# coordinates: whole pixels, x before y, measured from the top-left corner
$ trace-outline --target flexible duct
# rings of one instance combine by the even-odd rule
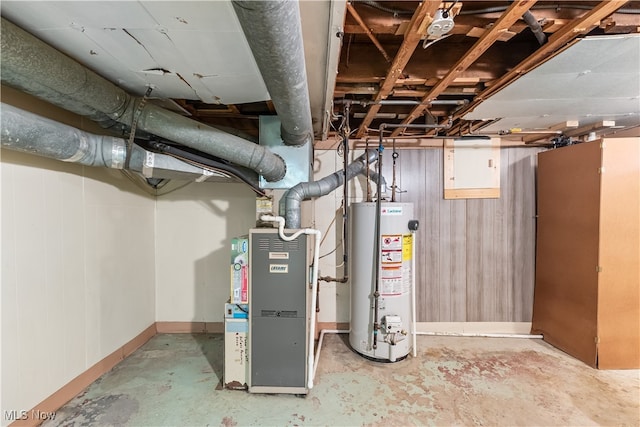
[[[6,20],[2,17],[1,46],[2,55],[1,68],[2,82],[78,114],[102,121],[110,119],[131,126],[141,98],[131,96],[112,83]],[[277,181],[283,178],[286,171],[284,160],[263,147],[154,105],[148,103],[140,110],[137,128],[231,162],[254,170],[270,181]]]
[[[236,13],[281,122],[281,135],[285,145],[301,146],[313,140],[313,132],[302,35],[299,5],[297,1],[282,0],[258,1],[234,0],[233,5]]]
[[[345,173],[341,170],[325,177],[317,181],[300,183],[289,189],[282,197],[283,202],[281,212],[285,218],[287,228],[300,228],[301,218],[301,205],[302,201],[317,197],[324,196],[345,183]],[[365,172],[367,168],[367,158],[369,163],[375,162],[378,157],[378,152],[375,150],[369,150],[353,161],[346,169],[346,180],[348,181],[356,176]],[[378,175],[371,173],[371,177],[377,179]]]
[[[535,36],[538,41],[540,45],[546,44],[547,38],[544,33],[541,25],[535,17],[530,11],[526,11],[522,16],[523,19],[527,24]]]

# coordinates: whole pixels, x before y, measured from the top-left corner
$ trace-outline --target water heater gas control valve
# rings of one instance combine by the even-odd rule
[[[390,334],[399,333],[402,331],[402,320],[400,316],[390,315],[385,315],[382,321],[382,326],[385,332]]]

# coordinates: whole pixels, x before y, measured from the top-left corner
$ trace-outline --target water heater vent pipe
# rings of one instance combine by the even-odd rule
[[[289,236],[284,234],[285,218],[280,216],[262,215],[260,219],[265,222],[278,222],[278,228],[279,236],[282,240],[289,241],[294,240],[302,234],[311,235],[315,235],[315,243],[312,272],[312,290],[311,315],[309,331],[308,346],[307,385],[308,389],[313,389],[314,369],[314,352],[315,320],[316,313],[315,309],[317,302],[318,270],[321,234],[320,230],[308,228],[302,229]]]

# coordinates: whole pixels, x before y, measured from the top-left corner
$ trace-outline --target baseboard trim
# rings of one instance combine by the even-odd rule
[[[419,333],[429,332],[459,334],[464,333],[493,334],[530,334],[531,328],[531,322],[418,322],[415,330]],[[349,330],[350,326],[349,322],[318,322],[315,330],[320,331],[325,329],[330,330]]]
[[[530,334],[531,330],[531,322],[417,322],[416,327],[417,333],[434,332],[438,333],[465,334],[520,334]]]
[[[316,327],[316,331],[329,330],[349,330],[350,326],[350,322],[318,322]]]
[[[156,324],[154,323],[132,339],[73,379],[37,405],[25,414],[25,419],[18,420],[10,424],[11,427],[33,426],[37,426],[46,420],[47,414],[55,413],[60,408],[76,396],[105,373],[110,370],[144,344],[156,334]]]
[[[169,334],[180,333],[224,333],[224,326],[223,322],[195,322],[183,321],[185,322],[177,321],[158,321],[156,324],[157,333],[165,333]]]

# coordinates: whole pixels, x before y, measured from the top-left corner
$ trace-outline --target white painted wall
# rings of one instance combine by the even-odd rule
[[[247,233],[249,229],[255,226],[255,195],[246,185],[238,183],[195,183],[179,190],[157,198],[156,217],[156,321],[169,321],[223,322],[224,304],[229,297],[230,289],[230,251],[232,238]]]
[[[224,304],[229,297],[230,244],[232,238],[247,233],[255,224],[255,195],[245,184],[198,183],[157,198],[156,230],[156,321],[184,322],[223,322]],[[321,229],[324,238],[321,248],[321,255],[328,253],[340,242],[342,213],[340,209],[342,198],[342,187],[335,191],[314,201],[305,201],[302,205],[302,226]],[[349,322],[349,289],[347,284],[321,283],[319,322]],[[328,175],[342,168],[342,158],[331,151],[316,151],[314,174],[316,180]],[[335,265],[342,263],[342,251],[340,247],[336,252],[320,260],[321,275],[337,277],[342,276],[342,270]],[[356,178],[350,184],[351,200],[361,200],[364,189],[364,178]],[[273,191],[275,210],[283,191]],[[337,221],[330,224],[335,216]]]
[[[2,212],[1,233],[1,305],[2,379],[1,410],[29,410],[78,375],[137,335],[155,321],[154,232],[155,200],[139,190],[117,171],[83,167],[2,149],[0,167]],[[3,415],[2,425],[8,424]]]
[[[320,276],[343,277],[344,273],[342,265],[343,261],[342,238],[342,211],[343,187],[340,187],[331,193],[313,201],[303,202],[303,205],[307,204],[311,210],[312,221],[307,220],[308,216],[303,215],[303,227],[312,225],[323,233],[323,240],[320,253],[321,256],[327,254],[338,246],[334,253],[320,259]],[[350,290],[348,284],[332,282],[321,282],[320,286],[318,322],[350,322]],[[315,155],[315,162],[314,179],[318,180],[343,168],[344,160],[335,150],[316,150]],[[359,176],[348,182],[350,203],[363,201],[366,194],[366,180],[364,176]],[[363,154],[364,150],[352,150],[349,154],[349,164],[356,158]],[[371,188],[375,195],[375,184]]]

